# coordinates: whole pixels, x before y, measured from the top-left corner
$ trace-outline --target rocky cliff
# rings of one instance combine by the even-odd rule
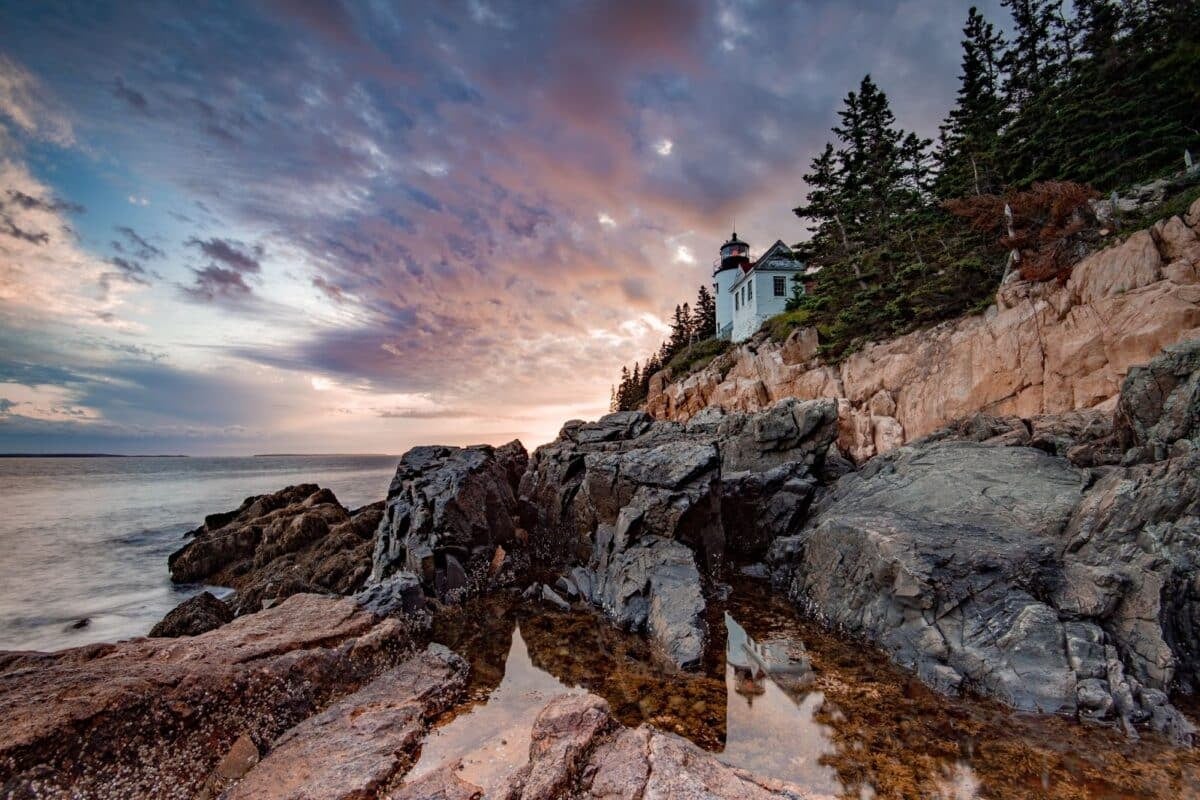
[[[979,412],[1027,417],[1112,405],[1129,367],[1148,362],[1167,345],[1200,335],[1200,199],[1181,217],[1171,217],[1079,262],[1066,285],[1012,281],[1001,287],[987,312],[869,346],[835,366],[817,359],[818,337],[814,329],[800,329],[781,345],[761,338],[747,342],[703,370],[674,382],[664,372],[653,377],[645,409],[655,418],[686,421],[710,405],[740,412],[764,409],[783,397],[838,399],[841,449],[858,462],[926,435],[953,420]]]

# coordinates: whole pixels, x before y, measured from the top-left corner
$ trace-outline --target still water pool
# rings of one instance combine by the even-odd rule
[[[1194,751],[1178,749],[1151,735],[1134,742],[1115,729],[1082,725],[1064,718],[1017,714],[988,700],[939,696],[896,667],[874,648],[847,640],[801,618],[757,581],[738,581],[728,602],[710,610],[710,647],[701,671],[681,672],[662,662],[642,638],[622,633],[592,613],[580,610],[564,613],[523,605],[514,596],[491,597],[438,616],[431,637],[467,657],[473,667],[468,701],[444,716],[427,740],[409,780],[462,758],[461,777],[490,790],[525,762],[533,720],[551,697],[564,692],[592,692],[605,698],[621,722],[632,727],[645,723],[686,737],[733,766],[800,785],[815,796],[865,798],[1175,798],[1200,796],[1200,760]]]

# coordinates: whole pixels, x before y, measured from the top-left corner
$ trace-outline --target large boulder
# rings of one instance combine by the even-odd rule
[[[233,611],[226,604],[209,592],[205,591],[185,601],[170,612],[150,630],[148,636],[167,638],[183,636],[194,636],[217,628],[233,619]]]
[[[1074,709],[1076,676],[1067,658],[1066,633],[1056,611],[1038,599],[1053,574],[1059,537],[1086,486],[1086,474],[1036,449],[999,447],[960,441],[944,441],[905,447],[870,462],[862,471],[841,478],[803,533],[777,541],[770,552],[776,578],[791,599],[829,622],[877,642],[901,664],[914,669],[927,682],[947,690],[969,684],[1022,709],[1053,711]]]
[[[786,401],[758,414],[726,414],[717,409],[698,415],[687,424],[655,421],[642,412],[619,412],[593,423],[567,422],[556,441],[536,450],[520,485],[521,522],[529,530],[535,554],[543,562],[569,570],[571,586],[624,627],[648,632],[675,664],[698,666],[705,640],[702,579],[720,577],[726,558],[759,556],[774,538],[797,530],[837,430],[837,407],[832,401]]]
[[[339,697],[352,692],[401,661],[412,649],[412,637],[399,619],[380,619],[360,609],[352,599],[302,594],[262,612],[246,615],[204,634],[179,638],[136,639],[116,644],[101,644],[49,653],[0,653],[0,785],[17,792],[37,784],[37,797],[194,797],[240,736],[261,747]]]
[[[1124,380],[1116,415],[1117,434],[1124,446],[1133,449],[1127,461],[1160,459],[1200,449],[1200,339],[1191,339],[1165,348],[1162,354],[1146,365],[1132,368]]]
[[[391,483],[375,539],[369,583],[379,583],[398,571],[414,574],[428,592],[447,600],[464,595],[483,571],[490,568],[498,549],[511,550],[518,537],[514,518],[517,512],[516,489],[529,457],[520,442],[515,441],[499,448],[483,445],[463,448],[442,446],[415,447],[403,455]]]
[[[377,503],[352,512],[341,505],[331,491],[312,484],[299,484],[274,493],[247,498],[237,510],[208,516],[204,525],[189,534],[190,541],[170,556],[168,563],[173,581],[185,583],[202,582],[235,588],[236,594],[229,603],[236,614],[251,613],[294,594],[321,592],[347,594],[361,588],[370,570],[372,537],[382,515],[382,505]]]
[[[1180,741],[1190,741],[1193,728],[1168,702],[1166,691],[1181,685],[1191,690],[1200,660],[1200,589],[1195,552],[1200,539],[1200,454],[1128,469],[1100,468],[1101,479],[1085,493],[1094,475],[1042,450],[1010,441],[1012,432],[1027,443],[1032,433],[1019,422],[997,433],[995,420],[971,423],[987,443],[941,438],[908,445],[841,479],[821,502],[803,533],[776,541],[770,555],[774,578],[793,601],[829,623],[874,641],[931,686],[948,692],[969,687],[1021,709],[1121,720],[1127,727],[1142,721]]]
[[[1063,574],[1055,590],[1055,602],[1067,613],[1098,620],[1120,651],[1132,675],[1146,686],[1163,691],[1200,689],[1200,450],[1165,461],[1109,471],[1093,487],[1070,520],[1062,545]]]

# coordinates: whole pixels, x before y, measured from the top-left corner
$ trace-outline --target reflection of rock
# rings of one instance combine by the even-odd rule
[[[372,796],[405,768],[418,748],[430,720],[459,700],[466,681],[467,663],[440,645],[432,645],[423,653],[413,657],[321,712],[287,731],[274,742],[268,755],[224,796],[229,800],[289,800],[296,798],[347,800]]]
[[[379,503],[351,512],[341,506],[332,492],[309,483],[246,499],[237,510],[208,516],[203,526],[190,534],[191,541],[168,558],[172,579],[177,582],[202,582],[235,588],[238,592],[230,602],[236,615],[252,612],[297,593],[314,592],[348,593],[360,587],[370,568],[371,537],[380,519],[381,507]]]
[[[515,441],[499,448],[483,445],[464,448],[440,446],[415,447],[403,455],[389,488],[384,513],[376,535],[370,581],[377,583],[400,569],[416,575],[427,591],[447,600],[461,598],[491,571],[498,546],[507,549],[517,536],[512,516],[516,513],[515,489],[528,457],[522,445]]]
[[[62,796],[191,797],[241,734],[264,745],[332,700],[348,693],[396,663],[411,640],[397,620],[377,621],[350,601],[306,594],[294,596],[266,611],[243,616],[205,634],[169,639],[137,639],[117,644],[101,644],[49,653],[4,653],[0,661],[0,784],[40,764],[55,765],[54,780],[63,787]]]

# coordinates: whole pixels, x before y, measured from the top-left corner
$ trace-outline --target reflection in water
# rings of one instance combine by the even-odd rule
[[[443,765],[462,759],[462,768],[456,771],[463,779],[484,789],[487,796],[491,796],[504,785],[504,779],[527,762],[532,725],[537,715],[551,698],[564,693],[583,691],[568,687],[553,676],[533,665],[519,626],[513,629],[502,680],[485,702],[458,716],[432,732],[424,743],[419,761],[408,774],[406,780],[416,779]]]
[[[800,785],[812,793],[855,798],[932,798],[964,800],[979,798],[1082,800],[1125,797],[1200,797],[1200,751],[1170,747],[1153,735],[1134,742],[1115,730],[1081,725],[1067,718],[1017,714],[993,701],[941,697],[890,662],[884,654],[797,616],[793,608],[756,582],[736,582],[731,596],[708,617],[711,645],[701,670],[684,674],[658,660],[644,638],[621,632],[595,614],[579,610],[564,613],[522,604],[516,593],[479,599],[435,615],[432,637],[471,660],[470,700],[429,739],[415,775],[465,756],[462,776],[476,783],[489,784],[526,761],[530,726],[547,699],[564,690],[590,691],[607,700],[619,722],[629,727],[646,724],[684,736],[732,765]]]
[[[820,691],[807,691],[812,683],[811,667],[799,641],[776,640],[760,643],[748,636],[743,628],[726,613],[727,641],[723,666],[726,716],[724,746],[715,746],[721,760],[760,775],[797,783],[819,794],[837,794],[842,789],[835,770],[820,760],[836,750],[828,727],[815,719],[825,702]],[[460,777],[483,788],[489,796],[501,788],[510,774],[527,762],[531,728],[539,712],[551,698],[561,693],[587,691],[574,682],[565,683],[542,666],[566,676],[580,677],[577,670],[563,669],[563,657],[581,652],[560,642],[547,647],[544,637],[534,639],[544,647],[537,659],[532,658],[519,624],[514,625],[499,684],[478,704],[432,731],[422,749],[421,758],[405,779],[411,781],[461,759]],[[630,699],[627,692],[612,697],[614,687],[626,683],[619,681],[593,683],[614,705],[635,699],[646,721],[671,729],[670,721],[654,713],[658,703],[642,684],[643,697]],[[636,663],[624,658],[603,671],[609,677],[622,672],[642,672],[645,667],[629,670]],[[667,706],[683,711],[681,702],[671,703],[668,696]],[[659,674],[660,684],[669,684],[668,676]]]
[[[731,616],[726,613],[727,644],[726,648],[727,738],[721,760],[755,773],[796,783],[818,794],[836,795],[842,789],[835,770],[821,762],[821,758],[836,751],[829,728],[817,721],[816,716],[824,704],[824,694],[818,691],[804,692],[805,687],[811,685],[811,669],[798,642],[776,641],[762,644],[755,642]]]

